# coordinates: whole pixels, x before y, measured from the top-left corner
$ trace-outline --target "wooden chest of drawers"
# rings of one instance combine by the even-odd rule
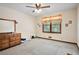
[[[21,34],[19,33],[15,34],[15,33],[11,35],[10,38],[10,46],[13,46],[21,43]]]
[[[21,34],[19,33],[0,33],[0,50],[14,46],[21,43]]]

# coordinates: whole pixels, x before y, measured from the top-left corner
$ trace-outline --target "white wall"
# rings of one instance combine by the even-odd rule
[[[77,13],[77,42],[79,48],[79,6],[78,4]]]
[[[30,39],[30,37],[32,34],[33,36],[35,32],[34,29],[35,28],[34,23],[35,20],[34,17],[30,16],[27,14],[25,14],[13,9],[11,9],[7,7],[0,6],[0,18],[12,19],[17,21],[18,22],[17,27],[17,32],[21,33],[22,34],[22,38],[25,38]],[[10,27],[9,29],[11,29]],[[0,25],[1,25],[1,24],[0,23]],[[4,25],[5,25],[5,24],[4,23]],[[8,26],[9,28],[9,25]],[[7,30],[7,29],[6,28],[6,30]]]
[[[48,38],[48,36],[52,36],[52,39],[64,41],[76,43],[77,41],[77,9],[76,8],[72,8],[74,9],[65,10],[61,12],[57,12],[49,14],[50,15],[45,14],[47,15],[42,15],[44,16],[40,17],[36,18],[39,20],[37,20],[37,24],[40,24],[41,26],[41,27],[38,27],[37,25],[37,36],[41,37]],[[57,15],[58,14],[62,14],[62,32],[61,30],[62,33],[61,34],[49,33],[44,33],[42,32],[42,28],[41,19],[43,18],[41,17],[49,16]],[[67,27],[65,27],[65,24],[69,22],[69,20],[72,20],[72,24],[71,24]]]

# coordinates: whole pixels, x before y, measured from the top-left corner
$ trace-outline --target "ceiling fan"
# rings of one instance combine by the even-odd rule
[[[41,10],[41,9],[46,8],[50,8],[50,5],[43,6],[39,3],[38,5],[36,2],[35,6],[25,6],[30,8],[34,8],[36,9],[32,11],[35,12],[39,13]]]

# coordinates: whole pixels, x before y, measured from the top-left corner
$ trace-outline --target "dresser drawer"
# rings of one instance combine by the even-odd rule
[[[1,48],[4,49],[9,47],[9,43],[5,43],[1,45]]]
[[[6,36],[5,34],[5,39],[10,39],[10,37],[8,33]]]
[[[15,37],[21,37],[21,34],[19,33],[15,34],[17,33],[14,33],[10,36]]]
[[[16,40],[21,40],[21,38],[20,37],[16,37]]]
[[[10,38],[10,42],[11,42],[15,40],[20,40],[21,39],[21,35],[19,34],[12,34]]]
[[[20,44],[22,42],[20,40],[16,40],[15,43],[16,44]]]
[[[0,35],[0,40],[5,39],[5,35],[1,34]]]
[[[2,40],[3,39],[0,39],[0,43]]]
[[[2,45],[0,43],[0,51],[2,49]]]
[[[19,40],[14,41],[10,42],[10,46],[13,46],[21,43],[21,41]]]
[[[21,34],[17,33],[18,34],[14,34],[15,37],[21,37]]]
[[[16,40],[16,37],[11,37],[10,39],[10,43],[11,42]]]
[[[21,40],[21,38],[19,37],[12,37],[11,39],[10,37],[10,42],[17,40]]]
[[[5,39],[7,40],[2,40],[1,42],[2,44],[9,43],[9,39]]]
[[[12,42],[10,42],[10,46],[12,46],[16,45],[16,42],[14,41]]]

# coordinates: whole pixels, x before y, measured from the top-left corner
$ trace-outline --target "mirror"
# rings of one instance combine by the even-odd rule
[[[0,33],[5,32],[14,32],[14,22],[7,21],[1,20],[0,21]]]
[[[16,20],[12,20],[0,18],[0,32],[16,32],[16,24],[17,24]]]

